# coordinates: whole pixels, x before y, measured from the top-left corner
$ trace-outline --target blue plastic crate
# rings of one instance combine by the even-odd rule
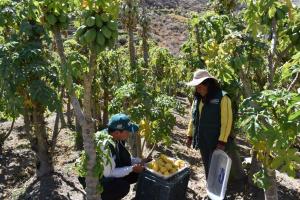
[[[190,175],[190,170],[191,169],[187,168],[186,169],[177,174],[170,178],[165,180],[158,176],[148,171],[143,172],[139,177],[138,184],[137,182],[136,200],[182,200],[186,199],[186,192],[189,179]]]

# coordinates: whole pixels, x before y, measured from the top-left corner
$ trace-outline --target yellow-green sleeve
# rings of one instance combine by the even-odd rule
[[[192,110],[190,114],[190,118],[187,134],[187,136],[193,136],[193,130],[192,115]],[[199,116],[201,116],[202,109],[204,105],[202,101],[201,101],[199,105]],[[194,103],[193,101],[192,107],[193,109]]]
[[[188,137],[192,137],[193,135],[193,130],[192,115],[192,110],[191,108],[190,114],[190,118],[188,126],[187,135]],[[194,105],[194,100],[191,107],[192,109]]]
[[[219,141],[225,142],[226,144],[229,135],[230,135],[231,130],[232,126],[232,108],[231,101],[229,97],[225,95],[222,99],[221,102],[221,128],[220,132]]]

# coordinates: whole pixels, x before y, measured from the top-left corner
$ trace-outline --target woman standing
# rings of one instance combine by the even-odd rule
[[[204,164],[206,177],[207,179],[209,169],[210,161],[212,154],[215,149],[219,149],[224,150],[230,134],[232,125],[232,112],[231,101],[226,92],[222,91],[216,78],[209,74],[207,70],[199,69],[194,73],[193,80],[187,83],[187,85],[195,87],[194,101],[193,102],[191,112],[191,119],[189,124],[188,133],[187,146],[190,147],[193,143],[193,147],[200,150],[201,156]]]

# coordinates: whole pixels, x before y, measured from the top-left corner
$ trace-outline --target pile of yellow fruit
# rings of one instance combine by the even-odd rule
[[[165,176],[167,176],[176,172],[182,168],[185,167],[185,162],[182,160],[175,160],[171,159],[165,155],[163,154],[162,154],[158,157],[160,158],[155,159],[150,163],[148,164],[148,168],[149,168]]]

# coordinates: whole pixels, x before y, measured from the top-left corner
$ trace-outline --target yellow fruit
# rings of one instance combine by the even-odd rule
[[[156,162],[154,162],[152,168],[154,171],[158,171],[159,169],[159,167]]]
[[[174,173],[178,171],[177,170],[176,168],[172,168],[170,171],[170,173]]]
[[[169,159],[169,156],[168,158],[165,154],[161,154],[160,156],[160,160],[161,158],[164,162],[168,163],[172,163],[172,160]]]
[[[143,118],[140,122],[141,126],[142,126],[146,124],[146,122]]]
[[[177,160],[176,159],[175,164],[179,169],[184,167],[185,166],[185,162],[182,160]]]
[[[166,170],[163,174],[164,176],[168,176],[169,174],[168,170],[167,172]]]
[[[145,119],[142,119],[139,123],[139,130],[140,130],[139,132],[140,136],[147,138],[148,138],[151,133],[151,131],[150,122]]]
[[[163,172],[169,171],[164,167],[160,167],[160,172],[165,173]]]
[[[152,162],[148,164],[148,168],[153,169],[153,163]]]
[[[168,163],[165,165],[165,168],[169,169],[167,170],[172,169],[172,164]]]
[[[87,0],[83,0],[82,3],[82,8],[86,8],[88,5],[88,4]]]
[[[164,166],[165,164],[166,163],[162,160],[161,159],[157,160],[158,165],[160,166]]]

